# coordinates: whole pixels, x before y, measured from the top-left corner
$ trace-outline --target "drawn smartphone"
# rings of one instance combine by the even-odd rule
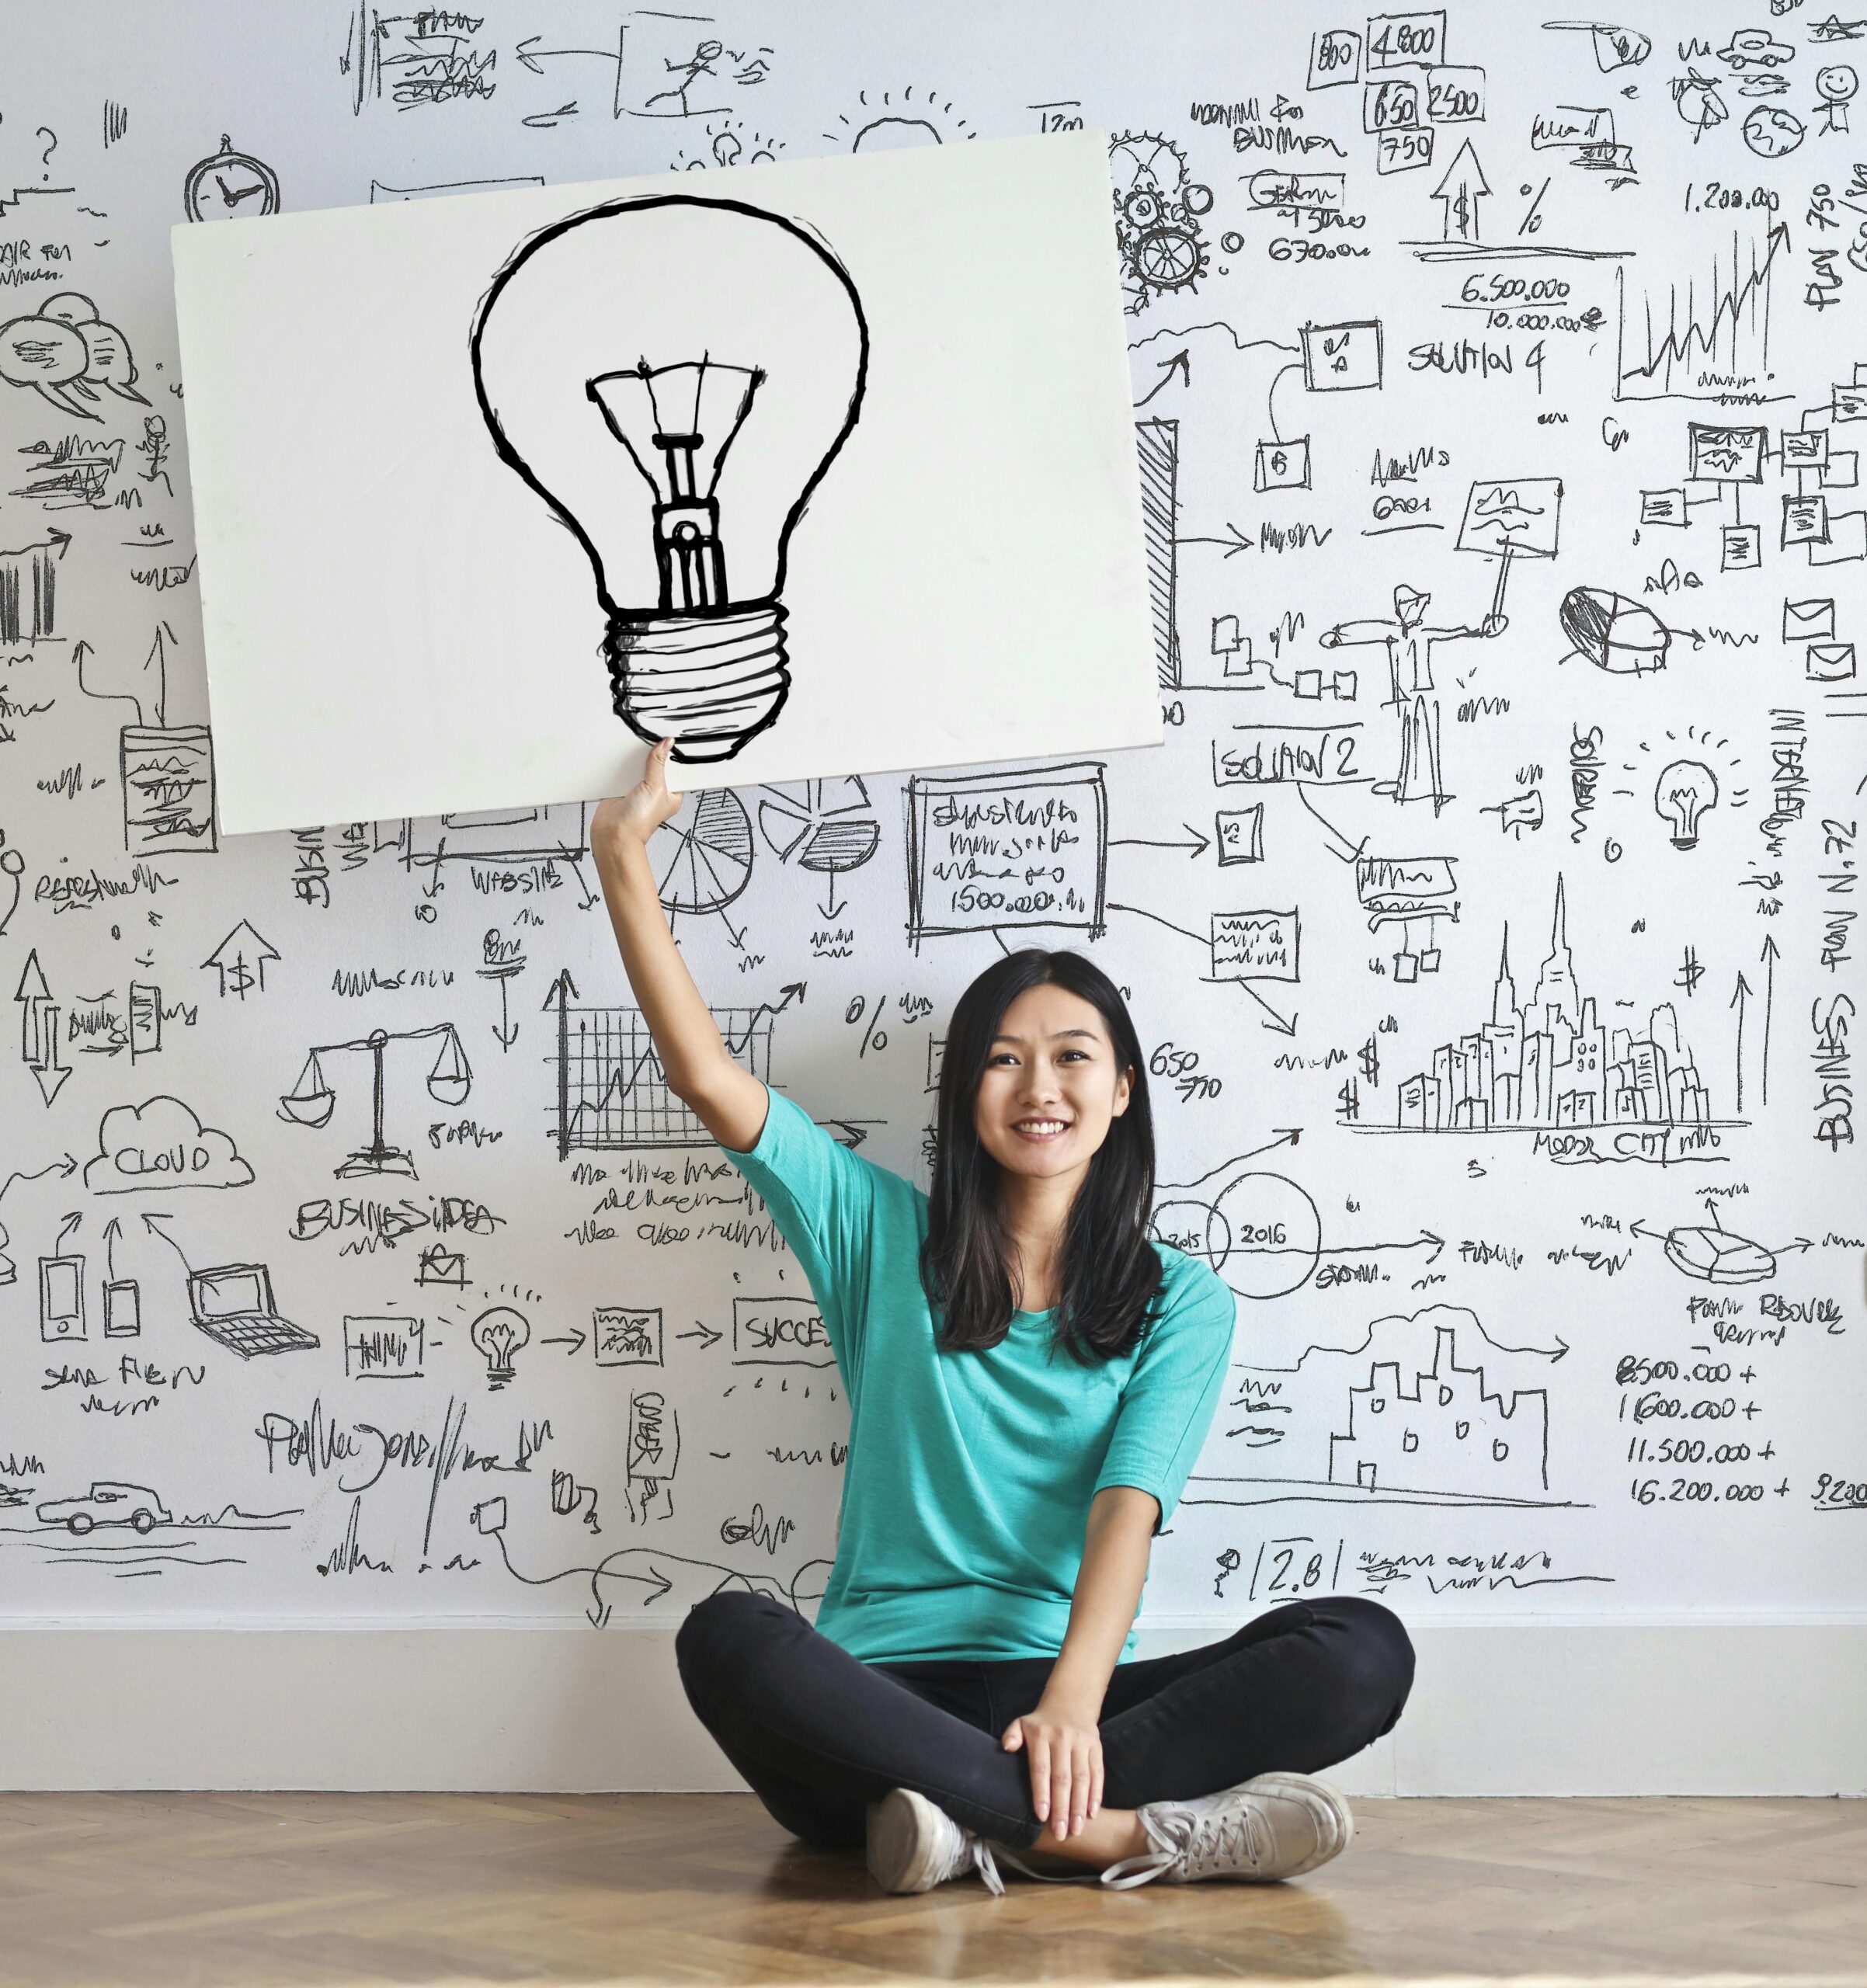
[[[39,1258],[42,1340],[48,1342],[86,1337],[83,1314],[83,1256],[63,1255]]]
[[[140,1336],[140,1291],[136,1281],[130,1279],[107,1280],[103,1287],[104,1309],[103,1333],[106,1337]]]

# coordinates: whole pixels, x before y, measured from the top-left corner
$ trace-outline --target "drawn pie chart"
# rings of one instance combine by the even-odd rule
[[[760,825],[767,843],[783,860],[809,872],[836,876],[860,868],[871,858],[880,843],[880,829],[871,812],[866,786],[857,778],[808,782],[806,797],[801,802],[774,790],[760,803]]]
[[[745,808],[731,789],[709,790],[694,797],[690,818],[664,823],[653,832],[648,845],[652,870],[656,876],[658,895],[665,910],[701,913],[717,911],[732,903],[746,889],[752,874],[754,859],[751,823]]]

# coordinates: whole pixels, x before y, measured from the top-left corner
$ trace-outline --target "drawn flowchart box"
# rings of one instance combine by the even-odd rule
[[[1299,915],[1294,907],[1288,910],[1261,910],[1214,913],[1212,922],[1212,977],[1217,979],[1273,979],[1295,982],[1299,978]]]
[[[1221,865],[1258,862],[1263,860],[1263,803],[1236,811],[1220,811],[1215,818],[1218,860]]]
[[[733,1301],[732,1364],[833,1366],[835,1354],[819,1309],[812,1299],[781,1293],[767,1297],[735,1297]]]
[[[662,1362],[662,1315],[660,1308],[628,1308],[618,1306],[597,1306],[593,1310],[592,1343],[596,1363],[600,1366],[660,1365]]]
[[[353,1378],[419,1378],[424,1373],[425,1331],[423,1322],[419,1317],[345,1315],[343,1323],[346,1375]]]
[[[1688,476],[1698,480],[1759,483],[1763,481],[1764,455],[1769,430],[1761,425],[1731,426],[1693,422],[1688,424]]]
[[[1306,388],[1311,392],[1354,391],[1379,388],[1382,382],[1382,339],[1381,323],[1373,320],[1327,325],[1305,325],[1300,332]]]
[[[1033,771],[912,777],[908,784],[909,930],[914,942],[927,936],[1059,925],[1099,933],[1103,924],[1107,801],[1100,764],[1078,763]]]

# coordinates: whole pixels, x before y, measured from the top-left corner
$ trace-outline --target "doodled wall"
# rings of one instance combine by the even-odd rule
[[[1472,5],[1372,16],[1331,8],[1115,7],[650,10],[394,12],[371,5],[191,9],[186,25],[125,2],[19,12],[0,155],[0,968],[19,1024],[0,1063],[0,1618],[297,1625],[467,1618],[664,1622],[727,1580],[814,1607],[833,1558],[848,1411],[808,1288],[760,1203],[666,1084],[621,971],[574,805],[219,837],[168,248],[173,223],[263,228],[273,212],[1088,127],[1107,133],[1166,746],[1145,752],[705,793],[654,838],[663,903],[732,1053],[845,1141],[926,1184],[944,1017],[1001,948],[1080,947],[1128,989],[1147,1051],[1161,1149],[1155,1232],[1210,1262],[1241,1299],[1229,1384],[1149,1582],[1150,1608],[1224,1635],[1245,1614],[1309,1592],[1379,1595],[1406,1617],[1789,1616],[1863,1606],[1865,1173],[1856,1139],[1867,647],[1867,25],[1799,6],[1645,4],[1616,25]],[[282,365],[276,447],[304,419]],[[334,573],[329,640],[354,632]]]

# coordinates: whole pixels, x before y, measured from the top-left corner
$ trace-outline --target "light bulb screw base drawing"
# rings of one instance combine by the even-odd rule
[[[710,763],[732,758],[746,742],[776,721],[791,687],[784,635],[786,610],[775,599],[723,613],[704,615],[613,615],[603,646],[616,714],[646,743],[671,735],[677,741],[669,756],[683,764]]]

